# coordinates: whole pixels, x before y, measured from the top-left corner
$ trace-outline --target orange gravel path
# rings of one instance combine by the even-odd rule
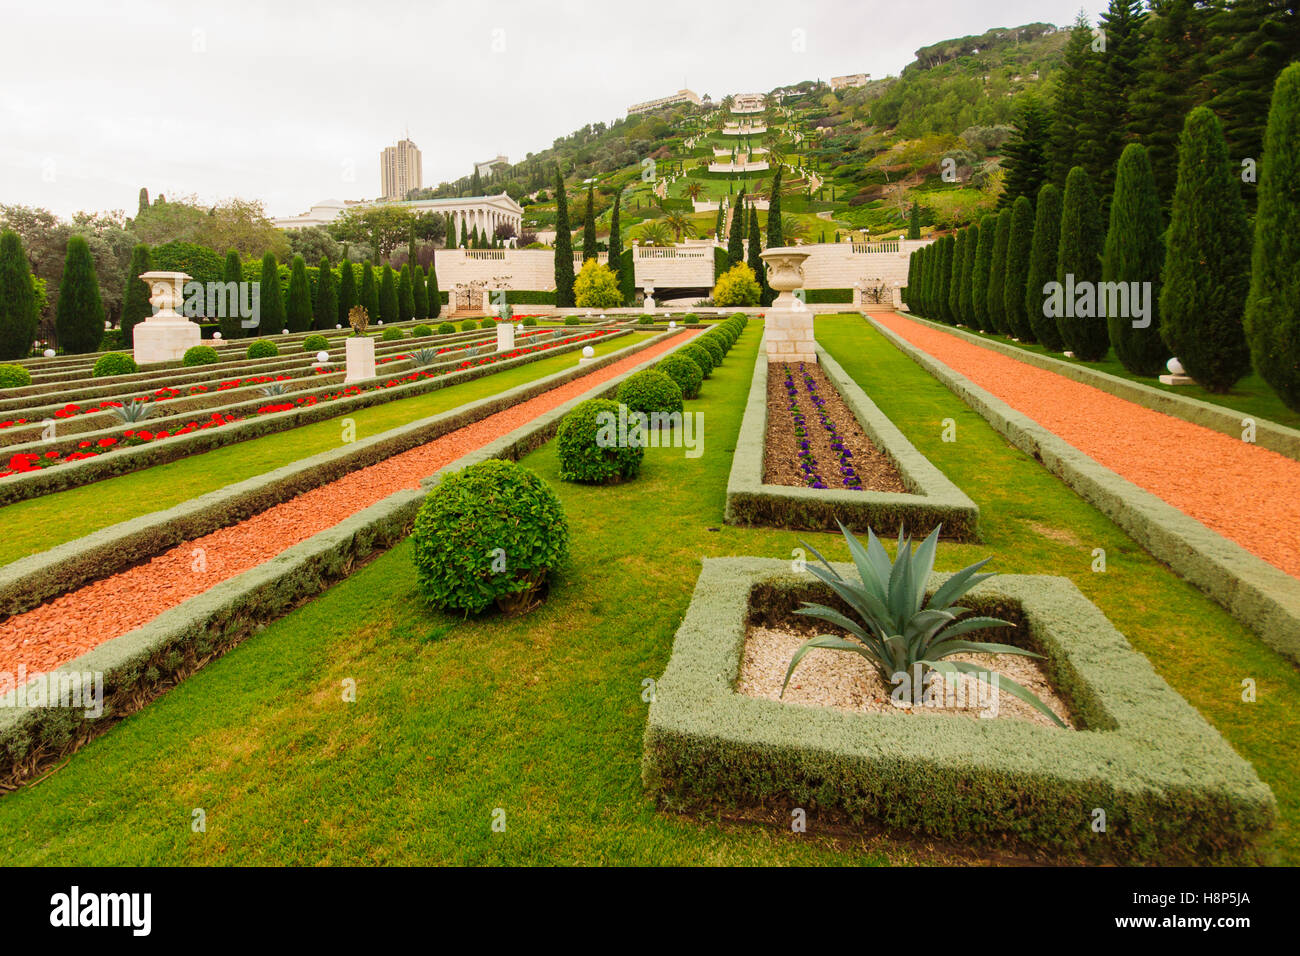
[[[168,610],[257,565],[400,490],[417,488],[424,477],[641,363],[671,349],[688,331],[503,411],[284,502],[239,523],[176,546],[144,563],[91,583],[0,623],[0,672],[15,673],[23,664],[29,673],[50,671],[104,642],[133,631]],[[196,572],[196,550],[200,548],[207,570]]]
[[[1048,370],[1044,370],[893,313],[872,316],[892,331],[1043,426],[1096,461],[1292,576],[1300,577],[1300,463],[1272,451],[1150,409]]]

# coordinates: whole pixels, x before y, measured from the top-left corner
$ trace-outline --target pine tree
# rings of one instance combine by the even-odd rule
[[[1080,163],[1087,170],[1104,205],[1108,204],[1113,190],[1116,165],[1126,142],[1126,130],[1129,123],[1128,102],[1138,80],[1137,66],[1144,38],[1142,30],[1146,17],[1141,0],[1110,0],[1107,11],[1100,18],[1099,28],[1106,39],[1105,53],[1099,53],[1094,85],[1089,90],[1091,101],[1086,123],[1080,131],[1082,156]]]
[[[1070,169],[1081,161],[1080,131],[1087,127],[1094,102],[1093,92],[1100,63],[1092,48],[1094,40],[1091,25],[1082,10],[1076,19],[1066,43],[1063,63],[1057,74],[1055,99],[1050,112],[1052,116],[1048,171],[1050,181],[1063,187]]]
[[[991,258],[990,275],[986,292],[986,307],[993,330],[1002,335],[1010,334],[1005,308],[1004,297],[1008,253],[1012,220],[1012,213],[1010,209],[1003,209],[996,218],[996,229]]]
[[[92,255],[87,241],[83,236],[74,234],[68,239],[65,263],[59,286],[56,314],[56,330],[59,344],[65,353],[82,354],[96,351],[104,334],[104,311]]]
[[[1251,273],[1251,281],[1244,326],[1256,369],[1289,408],[1300,411],[1300,197],[1296,196],[1300,178],[1300,165],[1297,161],[1296,144],[1300,142],[1300,62],[1287,67],[1278,77],[1269,115],[1262,158]]]
[[[948,288],[948,297],[946,313],[950,322],[955,325],[963,323],[963,314],[960,303],[961,291],[961,274],[964,266],[966,245],[969,239],[969,230],[964,229],[957,232],[954,245],[951,278]]]
[[[909,225],[907,237],[910,240],[919,240],[921,237],[921,231],[919,211],[919,206],[914,200],[909,215]]]
[[[255,334],[279,334],[284,327],[286,312],[284,293],[280,280],[278,263],[274,254],[269,252],[263,255],[259,288],[259,302],[260,314],[259,325]]]
[[[782,168],[778,166],[773,178],[767,218],[767,249],[783,247],[785,243],[781,218],[782,214],[780,193],[782,176]]]
[[[562,308],[567,307],[572,308],[575,304],[574,283],[575,279],[572,249],[572,238],[568,215],[566,194],[562,176],[557,171],[556,201],[557,205],[555,251],[556,306]]]
[[[435,261],[431,260],[427,276],[427,293],[429,304],[428,318],[435,319],[441,315],[442,303],[435,268]]]
[[[1134,327],[1135,315],[1107,315],[1109,341],[1121,363],[1130,371],[1143,376],[1158,376],[1170,356],[1160,337],[1156,307],[1160,290],[1159,283],[1164,251],[1161,239],[1162,228],[1160,202],[1147,152],[1140,144],[1132,143],[1125,148],[1119,163],[1103,254],[1102,281],[1132,284],[1149,292],[1147,299],[1151,310],[1144,328]],[[1135,313],[1130,295],[1130,313]]]
[[[297,255],[292,259],[290,280],[286,305],[286,327],[292,332],[308,331],[311,327],[313,319],[310,285],[303,256]]]
[[[4,230],[0,235],[0,359],[5,361],[24,358],[30,354],[38,325],[37,304],[30,267],[19,235],[12,230]]]
[[[142,243],[134,246],[124,279],[122,298],[122,305],[119,327],[122,333],[124,345],[128,348],[134,348],[133,335],[134,327],[151,316],[153,311],[150,301],[151,289],[148,283],[139,279],[140,275],[151,270],[150,254],[148,245]],[[227,321],[223,317],[221,324],[224,333]],[[233,322],[238,328],[238,318]]]
[[[1008,333],[1023,342],[1032,342],[1034,337],[1025,308],[1026,290],[1032,246],[1034,217],[1033,204],[1028,196],[1019,196],[1011,208],[1011,221],[1006,262],[1003,297],[1003,312]]]
[[[412,275],[414,310],[414,318],[418,320],[424,320],[428,318],[429,310],[427,283],[426,277],[422,267],[418,263],[413,266]]]
[[[403,264],[398,280],[398,321],[408,321],[413,318],[415,309],[413,285],[410,262]]]
[[[339,306],[335,279],[332,267],[328,257],[322,256],[318,266],[313,315],[313,328],[322,331],[330,329],[336,324]]]
[[[1230,160],[1223,130],[1213,111],[1200,106],[1188,115],[1180,143],[1178,177],[1167,234],[1160,303],[1161,337],[1192,378],[1211,392],[1225,392],[1250,370],[1250,357],[1242,322],[1249,285],[1250,236],[1236,168]]]
[[[233,283],[233,288],[240,289],[244,281],[242,264],[239,252],[231,248],[226,255],[223,272],[223,282],[229,287]],[[239,309],[231,309],[229,314],[219,317],[220,330],[223,338],[229,340],[235,340],[243,336],[244,332],[242,323],[244,318]],[[239,298],[242,304],[242,293]]]
[[[597,237],[594,209],[594,186],[589,183],[583,235],[583,259],[584,263],[590,259],[598,258]]]
[[[400,309],[396,277],[390,264],[385,264],[382,271],[379,289],[379,310],[378,317],[379,321],[385,324],[391,324],[397,321]]]
[[[1025,101],[1015,123],[1015,135],[1003,145],[1004,190],[999,200],[998,208],[1010,208],[1020,196],[1028,197],[1031,203],[1048,177],[1048,152],[1050,140],[1050,127],[1047,115],[1035,98],[1029,97]]]
[[[757,279],[760,287],[760,304],[770,304],[769,295],[775,298],[767,282],[767,276],[764,262],[761,256],[762,247],[759,221],[756,207],[751,207],[749,221],[747,263]]]
[[[746,220],[744,199],[746,191],[742,188],[732,212],[732,219],[729,237],[728,248],[729,268],[734,266],[744,261],[744,237],[747,224]]]
[[[150,206],[148,191],[146,187],[141,187],[138,196],[138,205],[137,216],[143,215]]]
[[[970,327],[975,326],[972,292],[972,288],[976,257],[980,238],[980,225],[974,224],[967,228],[960,273],[958,296],[958,323]]]
[[[1047,287],[1055,278],[1060,236],[1062,209],[1061,191],[1053,184],[1047,183],[1040,189],[1035,206],[1035,218],[1025,297],[1025,310],[1034,339],[1049,351],[1062,351],[1064,346],[1053,317],[1043,314]]]
[[[358,300],[353,263],[345,256],[340,265],[340,279],[338,287],[338,303],[339,313],[336,319],[336,324],[347,327],[347,313],[358,304]]]
[[[372,324],[380,317],[380,301],[378,285],[375,278],[375,268],[372,260],[367,260],[363,267],[358,304],[364,308]]]
[[[988,285],[992,267],[993,249],[996,236],[997,217],[993,213],[983,216],[979,224],[980,229],[972,275],[971,290],[973,328],[989,331],[993,329],[988,311]]]

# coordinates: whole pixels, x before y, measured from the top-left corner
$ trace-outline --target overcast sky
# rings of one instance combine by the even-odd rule
[[[400,2],[341,3],[330,0],[109,2],[98,0],[7,4],[5,48],[0,77],[0,202],[43,206],[65,217],[79,210],[135,210],[139,187],[174,196],[196,194],[204,203],[234,196],[262,200],[271,216],[295,215],[322,198],[361,199],[379,195],[379,152],[406,134],[422,149],[425,186],[466,175],[474,163],[504,152],[512,162],[589,122],[614,120],[632,103],[672,93],[684,84],[701,95],[767,91],[775,86],[848,73],[897,74],[919,47],[942,39],[1037,21],[1069,24],[1080,0],[841,0],[834,2],[675,0]],[[1094,17],[1101,5],[1094,0],[1083,5]]]

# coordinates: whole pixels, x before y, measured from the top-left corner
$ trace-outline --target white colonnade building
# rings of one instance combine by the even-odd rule
[[[497,195],[473,197],[380,202],[344,203],[334,200],[325,200],[312,206],[308,212],[298,216],[277,219],[273,222],[278,228],[292,229],[331,224],[347,209],[360,209],[383,205],[407,208],[416,214],[431,212],[452,217],[458,238],[463,224],[471,234],[477,226],[481,234],[491,237],[499,225],[508,224],[514,227],[516,237],[522,230],[523,207],[503,192]]]

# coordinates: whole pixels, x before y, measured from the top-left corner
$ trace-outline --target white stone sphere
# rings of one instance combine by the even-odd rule
[[[668,324],[668,328],[671,330],[677,328],[677,323],[674,321],[670,321]]]
[[[213,334],[213,340],[222,340],[222,333],[219,331],[215,331]]]
[[[323,365],[327,363],[329,359],[329,355],[327,351],[319,351],[316,356],[318,363]]]
[[[336,324],[336,330],[341,329],[342,329],[342,325],[340,324]]]
[[[1170,373],[1174,375],[1181,375],[1185,374],[1185,369],[1177,357],[1172,357],[1167,363],[1167,368]]]
[[[384,325],[383,320],[377,320],[377,325]]]
[[[56,356],[56,351],[53,349],[46,349],[44,352],[44,356],[47,358],[52,358]]]
[[[594,348],[591,346],[585,346],[582,351],[583,358],[590,358],[594,357]]]
[[[286,328],[282,330],[282,334],[286,334],[284,335],[290,334],[290,330]]]

